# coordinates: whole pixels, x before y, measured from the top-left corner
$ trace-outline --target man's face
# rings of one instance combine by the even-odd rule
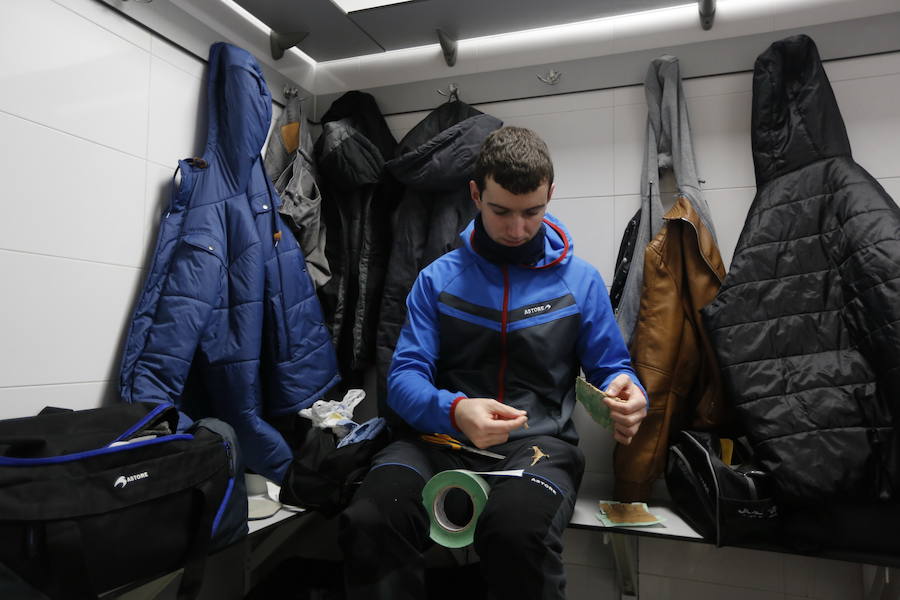
[[[470,191],[472,198],[481,214],[485,229],[492,240],[503,245],[513,247],[523,244],[531,239],[539,229],[552,193],[555,186],[544,183],[532,192],[517,195],[508,191],[488,176],[485,180],[485,189],[480,193],[475,181],[470,181]]]

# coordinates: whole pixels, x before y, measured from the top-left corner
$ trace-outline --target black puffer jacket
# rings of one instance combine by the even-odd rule
[[[460,245],[459,234],[474,216],[475,208],[468,187],[481,144],[490,132],[502,126],[502,122],[459,101],[444,104],[433,111],[400,141],[396,158],[386,164],[389,170],[405,188],[403,199],[395,212],[392,229],[393,239],[378,328],[376,355],[380,408],[384,409],[384,394],[386,377],[399,333],[406,316],[406,297],[419,271],[437,258]]]
[[[319,169],[327,236],[325,254],[332,271],[332,278],[319,292],[327,323],[331,329],[338,356],[339,367],[345,387],[361,387],[362,372],[373,360],[375,335],[390,244],[390,218],[397,200],[384,163],[394,156],[396,143],[371,95],[356,91],[342,95],[322,117],[323,131],[316,143],[315,154]]]
[[[704,310],[705,322],[716,348],[726,387],[759,458],[774,477],[780,497],[786,503],[806,503],[840,499],[900,497],[897,426],[900,401],[900,210],[875,179],[853,161],[844,124],[814,43],[806,36],[795,36],[775,43],[756,60],[753,91],[752,144],[758,191],[738,242],[731,267],[716,299]]]

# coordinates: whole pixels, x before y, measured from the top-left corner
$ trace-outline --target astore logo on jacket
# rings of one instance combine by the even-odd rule
[[[138,480],[148,478],[149,476],[148,472],[142,472],[140,473],[134,474],[126,476],[120,476],[115,480],[114,487],[117,488],[123,488],[129,483]]]

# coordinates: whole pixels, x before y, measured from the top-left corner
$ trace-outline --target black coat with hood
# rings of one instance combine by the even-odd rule
[[[363,92],[353,91],[339,97],[322,117],[323,130],[315,145],[315,150],[323,196],[323,209],[327,235],[325,254],[332,271],[332,278],[319,292],[326,319],[332,333],[343,380],[347,386],[361,387],[361,373],[373,360],[377,322],[390,245],[390,219],[396,202],[395,193],[384,163],[394,156],[396,143],[373,97]]]
[[[757,190],[725,280],[715,300],[703,310],[705,323],[716,348],[726,388],[761,464],[773,474],[778,496],[787,504],[808,504],[831,500],[897,499],[900,492],[897,425],[900,401],[900,211],[879,183],[852,159],[849,141],[838,107],[813,41],[801,34],[775,43],[756,60],[753,89],[752,140]]]
[[[387,168],[405,188],[403,199],[395,212],[392,225],[393,239],[378,328],[376,350],[380,408],[384,410],[385,382],[398,337],[406,316],[406,298],[420,270],[442,255],[461,245],[459,233],[469,224],[476,211],[468,186],[481,145],[490,133],[502,126],[502,122],[459,101],[451,101],[433,111],[400,141],[396,158],[387,163]]]

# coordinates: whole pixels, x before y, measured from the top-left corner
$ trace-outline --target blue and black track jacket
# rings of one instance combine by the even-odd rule
[[[533,267],[497,265],[481,257],[471,245],[474,221],[461,233],[465,245],[435,260],[420,273],[407,299],[408,315],[396,348],[388,380],[388,402],[393,410],[418,431],[459,434],[452,416],[455,403],[465,397],[489,397],[528,412],[529,428],[511,432],[510,439],[531,435],[552,435],[576,444],[577,436],[571,417],[575,403],[574,382],[581,366],[588,381],[603,390],[619,373],[626,373],[637,383],[627,350],[614,319],[604,281],[592,265],[574,256],[572,239],[563,225],[548,213],[545,218],[545,258]]]

